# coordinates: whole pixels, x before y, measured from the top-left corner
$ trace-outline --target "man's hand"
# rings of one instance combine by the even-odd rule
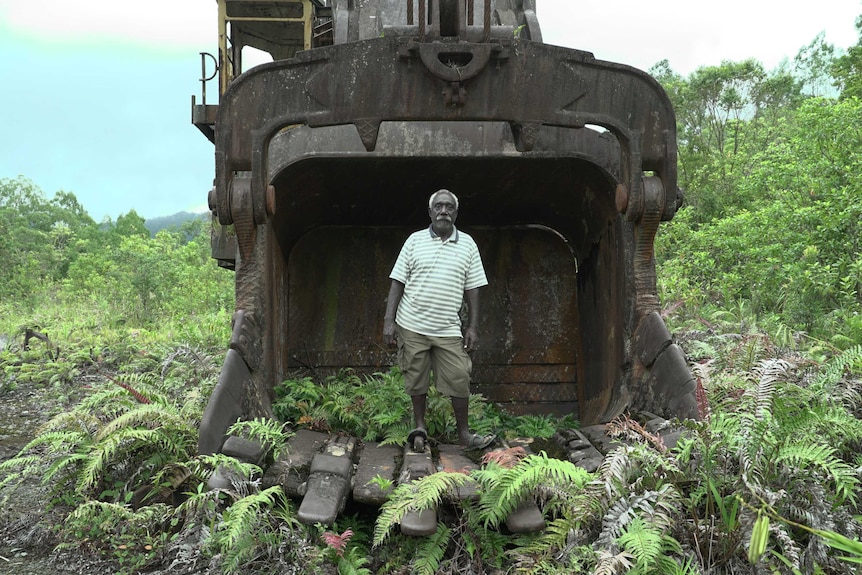
[[[464,334],[464,347],[467,352],[472,352],[476,347],[478,343],[478,333],[476,328],[471,326],[467,328]]]
[[[396,328],[395,318],[399,303],[403,296],[404,288],[404,284],[396,280],[392,280],[387,300],[386,312],[384,318],[383,337],[386,344],[391,347],[397,345]]]
[[[473,351],[478,346],[478,332],[476,327],[478,322],[479,312],[478,314],[479,303],[478,288],[464,291],[464,296],[467,302],[469,314],[469,320],[465,323],[470,326],[464,331],[464,347],[467,352]]]
[[[397,345],[397,341],[395,325],[395,321],[392,319],[384,319],[384,326],[383,333],[384,341],[388,346],[393,347]]]

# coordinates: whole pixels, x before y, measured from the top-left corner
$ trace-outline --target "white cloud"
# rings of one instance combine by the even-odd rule
[[[668,0],[649,2],[642,0],[606,0],[602,3],[571,0],[537,0],[537,12],[546,42],[593,52],[597,58],[631,65],[644,69],[667,57],[674,70],[686,74],[701,66],[718,64],[724,59],[736,61],[754,57],[771,70],[784,58],[791,58],[823,30],[827,40],[842,49],[854,45],[859,38],[853,22],[862,12],[862,0],[824,0],[818,5],[806,5],[804,9],[776,0],[725,0],[721,3]],[[126,41],[158,47],[190,47],[210,49],[215,45],[217,30],[217,0],[151,0],[145,3],[126,0],[0,0],[0,19],[18,32],[63,42]]]
[[[0,20],[18,32],[47,40],[63,42],[86,42],[100,40],[121,41],[158,46],[197,46],[214,42],[217,35],[217,0],[151,0],[147,2],[133,2],[129,0],[0,0]]]
[[[663,0],[659,2],[646,2],[642,0],[607,0],[603,2],[576,2],[572,0],[537,0],[537,13],[545,42],[593,52],[596,58],[622,63],[645,69],[666,58],[675,71],[686,74],[701,66],[720,64],[722,60],[740,61],[749,58],[760,60],[767,69],[772,69],[785,57],[791,59],[823,30],[826,34],[826,41],[844,49],[856,44],[858,37],[854,22],[862,12],[861,0],[823,0],[820,6],[809,4],[803,6],[772,0],[725,0],[721,2],[693,2],[689,0]]]

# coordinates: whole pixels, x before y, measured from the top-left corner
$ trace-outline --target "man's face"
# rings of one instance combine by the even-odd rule
[[[457,217],[458,211],[456,207],[454,197],[445,191],[436,195],[429,210],[429,214],[432,222],[432,227],[437,235],[447,235],[452,232],[453,226]]]

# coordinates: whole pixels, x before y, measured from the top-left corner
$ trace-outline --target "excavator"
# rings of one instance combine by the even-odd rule
[[[236,420],[272,416],[273,388],[298,368],[326,375],[346,368],[370,372],[385,370],[395,361],[382,339],[390,270],[407,235],[428,225],[427,199],[437,188],[452,190],[460,200],[458,226],[476,239],[490,284],[481,291],[480,346],[473,353],[472,389],[511,414],[573,415],[583,426],[606,423],[627,410],[645,411],[667,418],[697,418],[695,379],[664,321],[657,292],[654,241],[659,225],[673,218],[683,198],[678,185],[675,113],[664,90],[650,75],[627,65],[598,60],[590,52],[543,43],[536,0],[218,0],[218,55],[202,54],[201,98],[192,97],[192,122],[215,146],[214,186],[208,198],[213,220],[212,255],[221,266],[235,271],[236,307],[223,368],[200,427],[200,453],[224,452],[231,440],[227,430]],[[207,92],[209,81],[217,82],[217,104]]]

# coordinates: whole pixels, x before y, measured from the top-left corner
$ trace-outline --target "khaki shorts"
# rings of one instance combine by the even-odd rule
[[[462,337],[435,337],[418,334],[396,325],[398,338],[398,362],[404,377],[406,393],[411,396],[427,394],[430,386],[430,373],[432,369],[435,375],[435,386],[442,395],[466,399],[470,394],[470,377],[472,369],[472,360],[464,349]]]

